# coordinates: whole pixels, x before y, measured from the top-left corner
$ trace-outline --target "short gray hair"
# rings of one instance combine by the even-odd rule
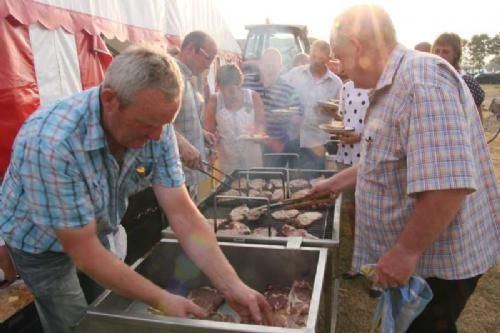
[[[359,5],[349,8],[344,12],[335,20],[332,32],[332,37],[337,34],[352,37],[356,37],[359,41],[373,49],[392,48],[397,44],[396,33],[393,23],[389,15],[382,7],[374,5]]]
[[[116,92],[121,108],[128,106],[136,94],[147,88],[158,89],[164,93],[166,99],[170,101],[179,97],[182,93],[183,87],[183,83],[179,68],[174,59],[165,52],[162,48],[146,44],[138,44],[130,47],[114,58],[106,73],[103,85],[104,88],[111,88]]]

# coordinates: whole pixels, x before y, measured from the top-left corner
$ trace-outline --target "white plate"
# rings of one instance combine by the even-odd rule
[[[318,127],[322,130],[330,134],[341,134],[354,131],[355,129],[351,127],[342,127],[344,128],[338,127],[334,127],[330,125],[332,124],[320,124]]]
[[[332,101],[322,101],[318,102],[318,106],[319,105],[322,107],[329,108],[327,109],[335,110],[335,111],[339,109],[339,103],[338,101],[334,101],[330,100]]]

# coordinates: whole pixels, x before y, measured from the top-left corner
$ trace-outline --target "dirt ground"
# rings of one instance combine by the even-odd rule
[[[468,302],[458,321],[458,331],[466,333],[494,333],[500,331],[500,267],[492,268],[481,278],[475,291]],[[342,333],[356,333],[369,331],[371,314],[375,307],[377,301],[367,296],[368,284],[363,278],[350,280],[340,280],[340,303],[336,331]],[[340,235],[341,242],[340,251],[340,272],[349,271],[352,252],[353,236],[348,224],[344,210],[341,220]],[[500,177],[500,137],[499,137],[489,145],[491,155],[494,165],[498,184]],[[490,86],[483,86],[486,92],[485,107],[489,106],[492,97],[500,97],[500,86]],[[486,134],[488,138],[494,134],[490,132],[500,124],[496,124]],[[488,111],[483,115],[485,120],[489,115]]]

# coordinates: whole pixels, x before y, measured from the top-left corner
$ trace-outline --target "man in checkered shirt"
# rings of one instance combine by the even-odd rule
[[[23,125],[14,143],[12,158],[0,191],[0,236],[5,240],[18,272],[33,292],[38,313],[46,333],[70,333],[85,311],[87,305],[76,274],[76,267],[100,284],[127,298],[136,299],[158,309],[168,315],[205,317],[208,313],[187,299],[170,293],[138,274],[106,249],[112,249],[119,226],[127,207],[127,197],[149,186],[153,186],[156,197],[185,251],[245,320],[263,321],[262,311],[270,315],[269,307],[262,296],[243,283],[223,255],[208,224],[191,200],[184,185],[184,179],[172,123],[178,112],[183,87],[178,66],[164,51],[139,45],[117,56],[109,67],[102,85],[76,94],[39,109]]]
[[[455,322],[483,273],[499,262],[499,219],[500,203],[496,180],[481,124],[472,95],[459,74],[444,60],[435,56],[407,49],[397,43],[394,27],[388,14],[381,7],[365,5],[348,9],[335,20],[331,42],[336,58],[340,59],[347,75],[358,88],[371,89],[361,148],[361,159],[359,165],[346,170],[315,186],[311,192],[337,192],[356,187],[356,223],[353,268],[359,271],[361,265],[376,263],[375,283],[384,288],[393,288],[405,285],[413,273],[424,277],[433,290],[434,297],[422,314],[410,325],[409,332],[456,332]]]

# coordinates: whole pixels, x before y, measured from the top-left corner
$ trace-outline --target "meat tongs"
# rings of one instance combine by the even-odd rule
[[[297,198],[283,200],[273,204],[268,205],[269,209],[274,209],[287,207],[289,209],[302,209],[314,206],[326,204],[333,202],[337,197],[339,195],[332,193],[328,193],[326,194],[323,193],[319,194],[314,195]],[[261,208],[263,209],[267,207],[264,205],[256,208]]]
[[[223,180],[215,176],[210,172],[205,170],[205,166],[217,172],[218,173],[231,181],[233,180],[231,176],[225,173],[208,162],[202,160],[201,162],[202,166],[199,167],[198,170],[212,179],[221,184],[232,189],[232,184],[228,184]]]

